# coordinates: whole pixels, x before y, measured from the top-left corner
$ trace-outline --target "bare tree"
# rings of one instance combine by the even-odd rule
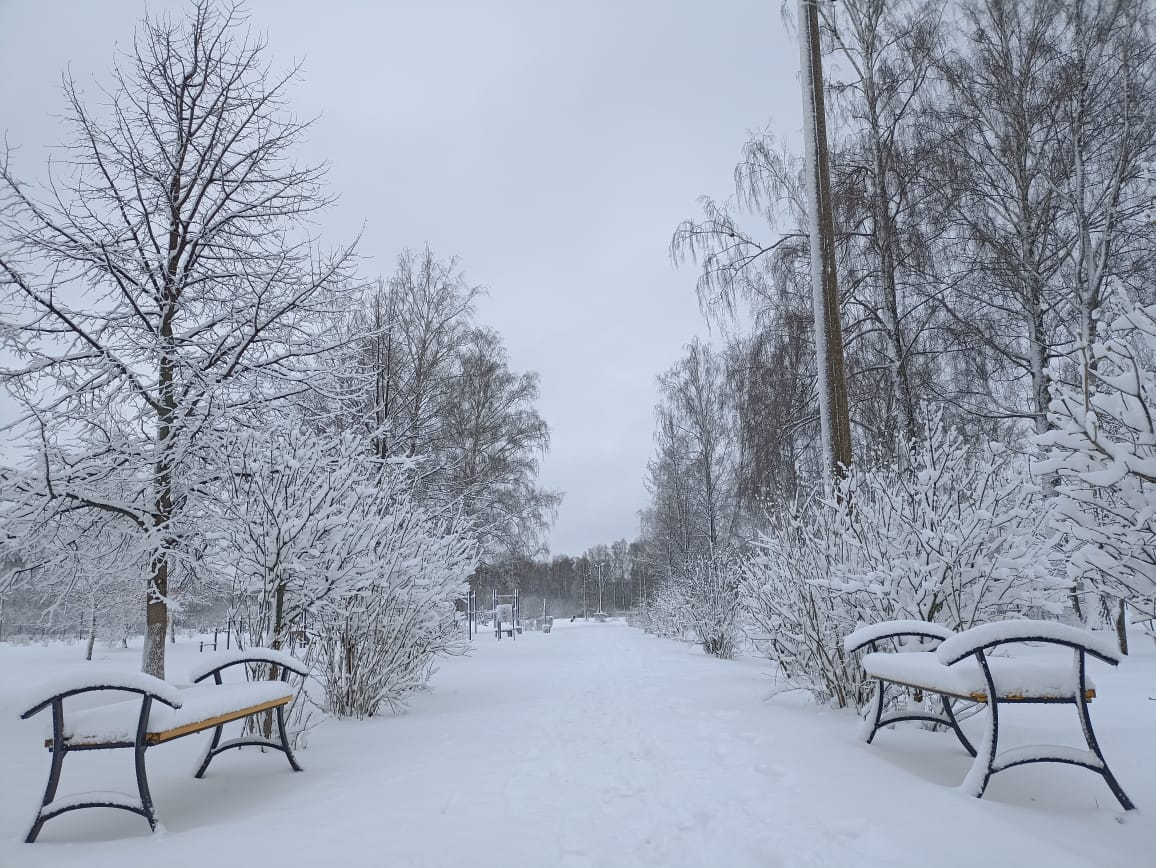
[[[651,509],[645,525],[653,562],[669,577],[684,574],[693,564],[735,547],[741,518],[737,479],[738,444],[735,434],[736,409],[727,391],[726,373],[721,358],[709,347],[697,341],[689,345],[685,357],[659,379],[660,401],[656,409],[656,454],[649,464],[647,482],[651,495]]]
[[[537,487],[538,457],[549,448],[549,429],[534,407],[538,394],[537,374],[511,371],[500,334],[477,324],[474,305],[483,289],[467,282],[456,259],[439,259],[428,246],[419,251],[403,251],[392,277],[368,292],[364,311],[352,318],[346,328],[355,349],[351,360],[354,370],[340,375],[361,389],[360,400],[344,424],[365,431],[378,458],[404,458],[416,461],[423,503],[437,509],[456,504],[472,521],[489,555],[534,553],[561,497]]]
[[[939,64],[947,89],[939,108],[928,117],[928,129],[949,147],[937,149],[941,259],[952,264],[943,310],[951,317],[963,373],[955,398],[972,412],[1028,421],[1037,433],[1047,431],[1055,368],[1075,369],[1070,359],[1080,331],[1091,334],[1093,312],[1113,280],[1133,284],[1144,269],[1142,174],[1154,148],[1153,32],[1150,11],[1144,4],[1074,0],[984,0],[963,6],[964,39]]]
[[[537,487],[538,457],[549,448],[549,428],[534,406],[538,396],[538,378],[535,373],[510,371],[500,335],[489,329],[476,328],[469,331],[466,342],[456,353],[455,367],[457,374],[446,400],[440,407],[442,437],[441,452],[449,495],[461,502],[486,550],[520,555],[535,554],[562,496]]]
[[[240,11],[197,0],[180,19],[146,17],[103,93],[108,105],[95,110],[72,79],[65,78],[66,114],[74,132],[65,166],[56,169],[40,195],[21,185],[6,167],[0,169],[0,193],[7,205],[0,223],[0,272],[10,286],[5,298],[5,337],[24,363],[4,378],[25,409],[22,425],[38,443],[41,496],[65,509],[80,508],[117,513],[139,530],[138,556],[146,559],[148,575],[144,671],[162,677],[171,579],[186,551],[202,479],[213,474],[211,445],[223,428],[252,421],[277,400],[307,390],[310,359],[327,348],[326,323],[332,320],[351,255],[349,248],[321,257],[305,223],[330,201],[321,186],[325,168],[295,165],[291,152],[309,125],[285,113],[286,92],[297,71],[276,75],[265,61],[265,42],[248,31]],[[123,497],[102,499],[98,482],[114,476],[122,480]]]
[[[927,287],[929,267],[923,210],[926,194],[920,167],[926,160],[914,131],[927,96],[940,29],[936,11],[928,2],[889,2],[885,0],[851,0],[822,7],[837,55],[847,69],[846,81],[831,81],[836,109],[843,108],[849,117],[845,130],[836,130],[836,148],[832,168],[835,208],[842,216],[840,277],[845,288],[844,305],[850,309],[848,344],[860,337],[862,344],[879,344],[878,353],[859,347],[862,368],[885,367],[890,403],[875,424],[890,451],[903,454],[895,435],[908,443],[918,438],[917,403],[920,392],[918,365],[933,308],[926,304],[926,295],[935,293],[934,281]],[[876,378],[865,374],[874,392]]]

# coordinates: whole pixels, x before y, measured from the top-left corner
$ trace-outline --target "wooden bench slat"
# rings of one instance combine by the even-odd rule
[[[207,729],[281,706],[286,705],[292,701],[292,695],[288,695],[282,698],[273,700],[202,721],[155,733],[151,732],[146,735],[146,740],[150,745],[157,744]]]
[[[146,733],[146,744],[155,745],[187,735],[206,730],[225,723],[236,721],[248,716],[289,704],[293,698],[291,694],[283,697],[229,712],[221,715],[166,730]],[[89,749],[98,749],[106,743],[99,742],[81,741],[80,744]],[[51,748],[53,743],[51,739],[46,739],[44,743],[45,747]],[[72,739],[66,738],[64,743],[69,744]],[[107,743],[110,747],[114,743]]]
[[[918,684],[891,678],[884,678],[887,682],[913,689],[979,703],[987,703],[987,691],[976,691],[967,694],[946,690],[941,686],[925,684]],[[1030,697],[1015,693],[997,696],[999,701],[1006,702],[1070,701],[1072,697],[1059,695],[1053,696],[1047,695]],[[1096,690],[1088,687],[1085,691],[1085,701],[1092,701],[1096,696]]]
[[[985,702],[990,688],[978,663],[970,659],[948,666],[941,663],[934,652],[918,651],[914,652],[872,652],[861,658],[864,671],[869,676],[913,688],[972,701]],[[1075,672],[1071,665],[1061,665],[1055,662],[1007,657],[988,657],[986,661],[994,680],[997,698],[1011,702],[1044,702],[1075,701]],[[1084,685],[1086,698],[1093,696],[1094,684],[1088,678]]]

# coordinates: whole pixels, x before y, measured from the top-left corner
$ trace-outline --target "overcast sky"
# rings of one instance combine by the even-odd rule
[[[696,215],[699,194],[725,195],[731,188],[731,173],[747,131],[770,125],[781,138],[794,139],[801,125],[797,44],[782,22],[780,0],[478,0],[390,2],[256,0],[248,4],[253,25],[269,34],[270,56],[280,68],[303,59],[303,78],[290,97],[300,116],[320,115],[302,158],[331,163],[329,182],[341,198],[323,226],[323,237],[338,243],[363,231],[364,274],[390,273],[398,250],[428,243],[439,256],[458,255],[469,281],[489,288],[479,318],[504,335],[514,368],[541,374],[540,411],[552,429],[552,449],[542,462],[541,484],[566,493],[549,545],[553,553],[577,554],[593,544],[637,536],[639,510],[645,507],[644,470],[651,453],[656,376],[676,361],[687,341],[708,333],[694,298],[695,266],[672,267],[666,250],[678,221]],[[126,45],[147,4],[133,0],[0,0],[0,132],[17,151],[13,164],[25,180],[42,180],[49,147],[60,143],[60,76],[66,68],[91,92],[93,80],[106,80],[116,45]],[[151,2],[151,12],[179,4]]]

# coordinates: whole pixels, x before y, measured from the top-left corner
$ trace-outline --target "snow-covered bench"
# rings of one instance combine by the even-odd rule
[[[940,625],[919,621],[890,621],[863,627],[846,637],[843,647],[848,654],[869,647],[861,662],[867,676],[878,681],[864,734],[868,744],[881,728],[900,721],[929,721],[950,728],[975,760],[962,788],[981,798],[992,775],[1015,766],[1037,762],[1059,762],[1085,767],[1100,774],[1125,810],[1135,808],[1109,768],[1094,733],[1087,704],[1095,697],[1095,689],[1085,670],[1087,655],[1117,666],[1121,656],[1113,638],[1051,621],[1017,620],[984,624],[956,634]],[[998,752],[999,705],[1009,703],[1075,704],[1088,750],[1052,745],[1013,748]],[[938,695],[944,713],[902,708],[885,714],[885,690],[890,684]],[[1073,660],[1064,661],[989,656],[989,649],[1012,643],[1042,643],[1072,648]],[[986,725],[979,751],[967,740],[952,710],[952,698],[984,704],[987,709]],[[895,651],[880,651],[878,646],[886,641]]]
[[[183,689],[143,673],[94,673],[90,671],[50,683],[21,717],[27,719],[47,708],[52,708],[52,734],[45,744],[53,754],[48,782],[40,807],[25,840],[32,844],[47,821],[66,812],[92,807],[120,808],[144,816],[154,831],[157,823],[147,780],[144,756],[147,748],[202,731],[215,729],[194,776],[201,779],[213,757],[230,748],[251,745],[283,751],[294,771],[301,771],[289,744],[284,723],[284,708],[293,700],[294,690],[286,683],[290,674],[308,675],[302,663],[292,656],[272,649],[254,648],[209,654],[190,674],[192,685]],[[64,756],[71,751],[112,749],[129,748],[134,751],[138,798],[116,792],[88,792],[58,799],[56,795]],[[225,724],[267,712],[275,712],[277,724],[273,739],[254,735],[220,741]],[[246,663],[268,663],[280,672],[280,679],[225,683],[220,673],[227,668]],[[65,698],[100,691],[116,691],[137,694],[142,698],[124,700],[89,708],[65,711]]]

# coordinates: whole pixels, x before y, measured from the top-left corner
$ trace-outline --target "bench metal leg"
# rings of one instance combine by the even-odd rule
[[[879,730],[894,723],[908,721],[918,721],[934,723],[950,728],[955,734],[966,751],[972,756],[976,756],[976,751],[961,729],[951,708],[951,699],[945,695],[939,695],[944,711],[942,716],[922,711],[900,711],[889,714],[884,714],[885,702],[885,689],[889,682],[878,679],[872,710],[869,714],[871,720],[865,740],[869,745]]]
[[[147,747],[143,740],[139,740],[134,748],[135,760],[135,770],[142,811],[153,832],[156,828],[157,824],[154,810],[154,806],[148,784],[145,762],[145,751]]]
[[[279,735],[281,745],[281,749],[285,754],[293,770],[299,772],[303,770],[297,761],[289,743],[284,718],[284,706],[277,706],[277,716]]]
[[[865,740],[867,744],[870,744],[881,726],[880,722],[883,716],[886,683],[882,680],[877,680],[877,685],[873,699],[873,708],[871,713],[872,719]]]
[[[1092,728],[1087,702],[1087,690],[1084,655],[1079,648],[1076,652],[1077,686],[1076,694],[1070,701],[1076,706],[1085,740],[1089,749],[1087,753],[1067,748],[1055,747],[1049,755],[1046,747],[1029,751],[1013,748],[1006,751],[1001,762],[998,755],[998,737],[999,731],[998,700],[989,702],[989,729],[985,735],[984,750],[986,757],[978,757],[963,786],[978,798],[982,797],[992,775],[1016,766],[1041,762],[1057,762],[1086,768],[1101,775],[1125,811],[1136,808],[1110,770]],[[995,697],[995,688],[985,656],[981,652],[976,655],[988,681],[989,696]],[[1070,700],[1052,700],[1065,703]]]
[[[989,683],[988,717],[985,727],[984,737],[980,747],[984,755],[972,754],[975,758],[972,767],[961,786],[977,798],[982,798],[991,777],[998,770],[995,765],[998,748],[999,720],[998,713],[998,702],[995,698],[995,692]]]
[[[52,755],[49,777],[43,797],[35,819],[25,839],[25,843],[34,843],[48,817],[44,815],[44,808],[52,803],[55,798],[58,789],[64,757],[67,750],[63,743],[63,715],[62,700],[58,700],[53,703],[52,709],[53,715],[53,745],[51,749]]]
[[[218,745],[219,745],[223,730],[223,724],[215,727],[211,741],[207,746],[204,752],[201,764],[195,773],[194,777],[199,779],[202,778],[211,761],[212,757],[216,755]]]
[[[201,764],[195,775],[196,779],[203,777],[212,759],[219,754],[231,749],[249,746],[273,749],[285,754],[293,770],[298,772],[303,770],[296,758],[289,743],[284,717],[284,706],[276,707],[276,739],[259,736],[241,737],[220,742],[224,724],[216,727],[211,742],[207,747]]]
[[[152,798],[148,786],[145,763],[146,737],[151,706],[151,696],[147,695],[143,696],[135,741],[131,743],[115,743],[103,745],[98,749],[133,748],[135,771],[140,801],[139,805],[111,800],[107,797],[97,801],[76,801],[66,800],[62,806],[55,808],[50,807],[56,798],[64,757],[70,751],[63,738],[63,712],[62,699],[53,703],[53,736],[52,757],[49,778],[41,806],[24,842],[34,843],[46,822],[64,813],[94,807],[104,807],[125,810],[142,816],[148,821],[151,830],[155,831],[157,825]]]
[[[967,752],[974,758],[977,754],[977,752],[965,735],[960,727],[952,709],[950,696],[940,695],[944,710],[946,716],[952,729]]]
[[[1098,770],[1114,795],[1125,811],[1135,810],[1135,806],[1125,793],[1110,769],[1099,745],[1093,729],[1087,704],[1086,693],[1086,677],[1084,669],[1084,658],[1082,653],[1079,657],[1079,691],[1076,702],[1082,730],[1088,747],[1095,755],[1099,761],[1100,768],[1093,770]]]

